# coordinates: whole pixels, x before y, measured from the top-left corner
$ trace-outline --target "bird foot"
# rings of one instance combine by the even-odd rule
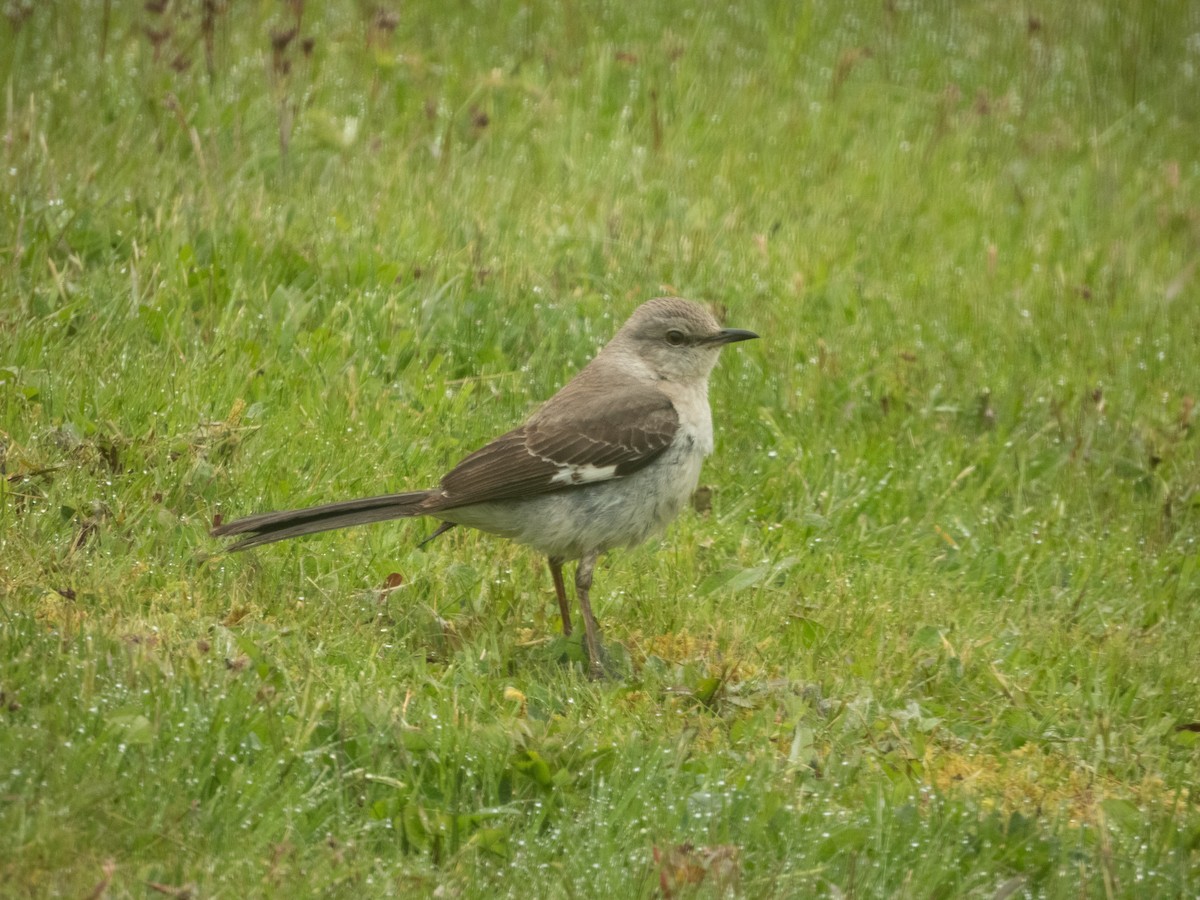
[[[597,644],[597,652],[593,654],[585,641],[583,646],[584,656],[586,660],[589,680],[594,681],[612,681],[621,680],[624,675],[623,667],[618,661],[618,656],[623,662],[627,659],[622,647],[617,651],[610,652],[604,644]]]

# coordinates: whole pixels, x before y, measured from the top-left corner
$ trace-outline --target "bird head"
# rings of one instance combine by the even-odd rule
[[[757,333],[741,329],[722,328],[712,314],[701,304],[680,298],[656,298],[645,303],[637,309],[611,342],[614,351],[633,356],[657,379],[671,381],[705,380],[716,363],[721,348],[731,343],[757,338]]]

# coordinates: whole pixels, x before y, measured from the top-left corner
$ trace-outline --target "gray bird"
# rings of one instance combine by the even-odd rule
[[[600,634],[588,599],[598,555],[614,547],[635,546],[663,530],[678,514],[696,488],[703,460],[714,449],[707,380],[724,345],[759,337],[752,331],[723,328],[702,305],[679,298],[656,298],[641,305],[595,358],[521,425],[466,457],[441,479],[440,487],[251,516],[214,527],[214,536],[247,535],[226,549],[236,551],[301,535],[398,518],[432,516],[442,522],[431,538],[459,524],[496,534],[533,548],[548,557],[565,635],[573,629],[562,570],[565,560],[578,560],[575,578],[591,678],[603,677]]]

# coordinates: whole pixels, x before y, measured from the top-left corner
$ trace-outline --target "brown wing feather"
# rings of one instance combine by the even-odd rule
[[[644,389],[593,397],[578,397],[573,410],[586,409],[583,415],[568,414],[562,406],[544,408],[521,427],[503,435],[464,459],[440,481],[444,494],[437,506],[443,509],[491,500],[512,499],[539,494],[574,486],[562,476],[571,467],[615,468],[611,477],[625,476],[647,465],[672,443],[679,425],[678,414],[668,398],[659,391]]]

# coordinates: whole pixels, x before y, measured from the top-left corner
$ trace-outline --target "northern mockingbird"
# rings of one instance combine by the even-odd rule
[[[259,514],[217,526],[212,532],[215,536],[247,535],[227,548],[230,552],[316,532],[397,518],[431,516],[442,521],[431,538],[459,524],[507,537],[547,555],[566,636],[573,631],[562,569],[566,560],[577,560],[575,586],[584,625],[590,676],[602,677],[600,634],[588,600],[597,556],[613,547],[638,545],[673,521],[695,490],[703,459],[714,449],[707,380],[723,345],[759,337],[749,330],[723,329],[702,305],[678,298],[657,298],[642,304],[592,361],[523,423],[465,458],[441,479],[440,487],[329,504],[305,509]]]

